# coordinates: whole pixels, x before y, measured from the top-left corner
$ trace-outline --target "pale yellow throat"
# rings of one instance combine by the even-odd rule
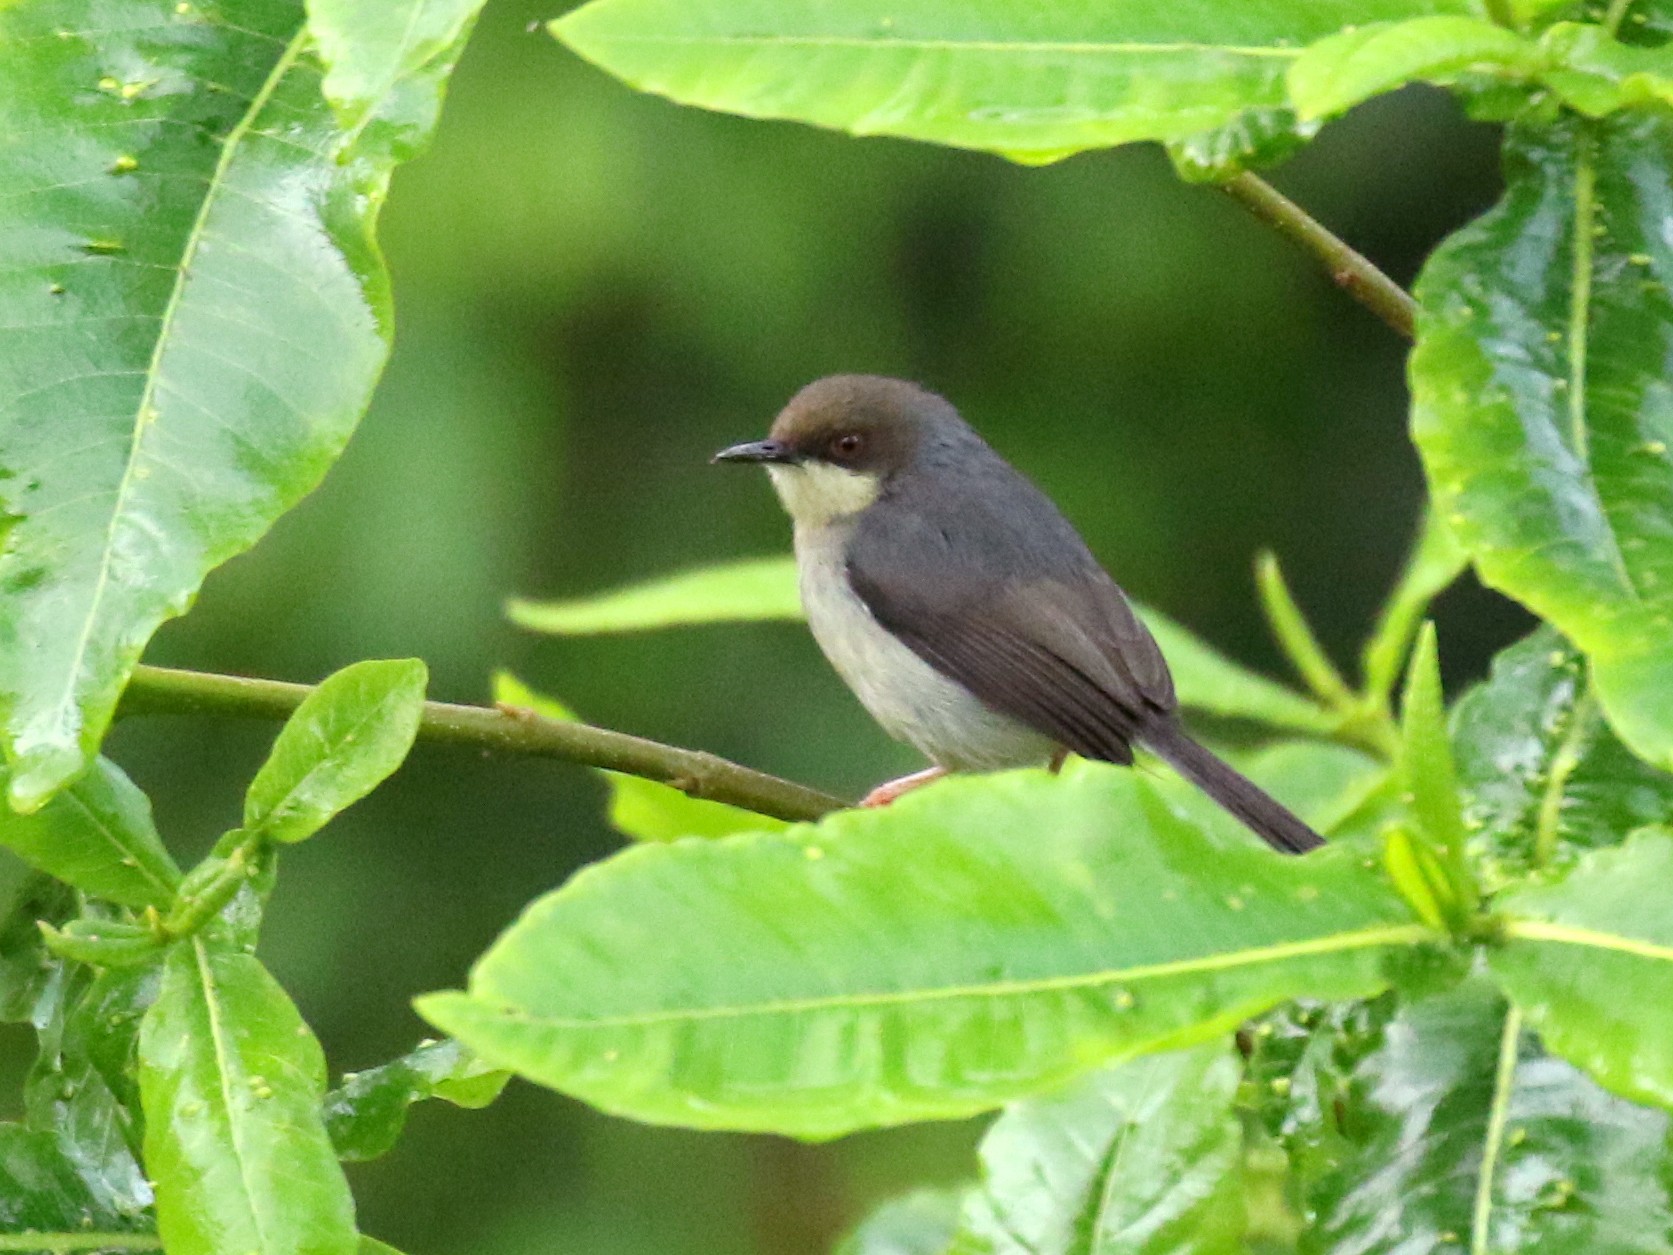
[[[876,500],[880,489],[880,480],[877,474],[851,471],[828,463],[811,461],[790,465],[771,465],[767,468],[773,484],[788,514],[798,527],[818,527],[864,510]]]

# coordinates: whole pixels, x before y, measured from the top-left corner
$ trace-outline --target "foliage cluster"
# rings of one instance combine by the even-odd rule
[[[296,706],[248,790],[242,823],[184,873],[157,833],[147,800],[99,750],[153,630],[318,482],[353,430],[386,355],[391,315],[373,228],[392,168],[423,145],[481,0],[16,0],[0,7],[0,366],[0,743],[6,762],[0,843],[22,861],[1,888],[0,1011],[38,1034],[22,1121],[0,1126],[0,1250],[166,1249],[179,1255],[344,1255],[388,1249],[359,1234],[341,1162],[384,1153],[415,1100],[488,1103],[513,1073],[640,1121],[816,1137],[1000,1109],[968,1188],[905,1196],[855,1231],[848,1252],[1584,1251],[1673,1251],[1673,488],[1673,305],[1673,5],[1667,0],[1085,0],[1043,7],[1011,0],[595,0],[552,25],[563,42],[636,86],[704,107],[989,150],[1028,163],[1135,140],[1164,142],[1184,177],[1236,184],[1360,101],[1417,80],[1438,84],[1505,128],[1505,198],[1437,248],[1418,283],[1411,428],[1431,486],[1431,516],[1349,683],[1322,653],[1272,562],[1261,571],[1264,602],[1307,691],[1253,675],[1153,614],[1187,707],[1259,731],[1244,766],[1332,838],[1316,856],[1278,859],[1176,782],[1095,765],[947,782],[887,809],[786,826],[709,782],[596,749],[563,708],[502,675],[499,697],[612,777],[612,822],[637,843],[534,902],[455,991],[420,998],[420,1013],[451,1037],[330,1088],[319,1043],[254,951],[283,847],[309,838],[396,768],[423,727],[458,739],[488,725],[425,707],[422,663],[364,661],[335,674]],[[773,560],[714,568],[582,605],[514,603],[512,617],[538,631],[607,631],[797,614],[788,565]],[[1548,621],[1448,712],[1425,607],[1466,565]],[[824,809],[817,796],[769,789],[749,804],[788,820]]]

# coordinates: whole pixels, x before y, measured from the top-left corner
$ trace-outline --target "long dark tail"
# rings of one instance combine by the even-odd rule
[[[1156,719],[1139,736],[1140,743],[1162,758],[1215,802],[1279,852],[1301,854],[1325,844],[1322,838],[1298,817],[1203,746],[1192,740],[1174,717]]]

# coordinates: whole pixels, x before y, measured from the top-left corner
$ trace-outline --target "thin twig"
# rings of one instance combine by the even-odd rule
[[[0,1251],[28,1252],[38,1255],[42,1252],[62,1253],[113,1250],[138,1251],[161,1251],[161,1240],[154,1234],[131,1233],[67,1232],[25,1232],[0,1235]]]
[[[844,806],[841,800],[810,788],[744,767],[709,753],[683,749],[592,725],[556,721],[527,712],[427,701],[420,725],[418,739],[561,760],[638,776],[674,786],[688,795],[731,804],[757,813],[791,821],[812,820]],[[313,690],[308,685],[145,666],[137,667],[120,704],[121,715],[192,713],[282,720]]]
[[[1417,306],[1413,298],[1376,266],[1264,180],[1247,171],[1219,185],[1258,217],[1309,252],[1342,288],[1404,338],[1413,339]]]

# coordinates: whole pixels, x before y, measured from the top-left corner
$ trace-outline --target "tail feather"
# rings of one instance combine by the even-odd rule
[[[1191,739],[1175,718],[1158,719],[1140,732],[1139,741],[1275,849],[1283,853],[1301,854],[1325,844],[1323,838],[1293,813],[1207,749]]]

